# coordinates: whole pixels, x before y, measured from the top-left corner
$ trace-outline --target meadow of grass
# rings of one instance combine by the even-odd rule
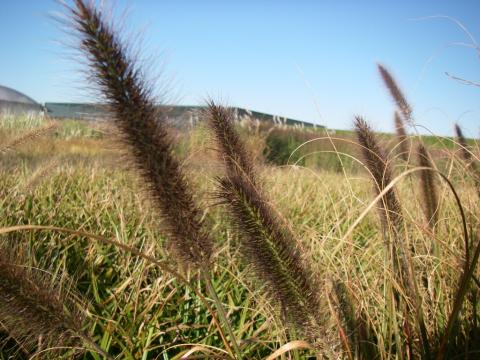
[[[21,230],[2,235],[4,241],[25,245],[31,257],[28,265],[55,273],[66,273],[75,280],[76,288],[88,301],[87,313],[91,321],[87,331],[106,352],[124,359],[175,359],[190,352],[207,358],[227,357],[224,344],[212,320],[212,315],[191,288],[173,274],[142,258],[114,246],[102,243],[86,234],[117,240],[165,263],[175,270],[183,265],[167,253],[161,222],[146,197],[138,178],[124,168],[108,126],[97,133],[98,124],[72,121],[59,121],[55,129],[33,141],[29,141],[1,154],[1,226],[41,225],[85,232],[80,234],[51,229],[31,231]],[[340,280],[355,305],[353,311],[358,326],[364,326],[376,357],[388,359],[398,353],[398,334],[403,331],[400,317],[393,310],[389,292],[395,285],[385,252],[384,237],[374,208],[352,229],[353,224],[371,203],[372,195],[371,181],[365,171],[343,172],[329,166],[272,165],[263,159],[267,134],[243,127],[240,131],[247,144],[257,155],[261,181],[278,210],[289,222],[314,261],[315,270],[328,280],[327,295]],[[232,231],[222,207],[214,206],[215,177],[221,173],[221,164],[212,150],[211,137],[204,126],[176,134],[176,151],[196,191],[196,196],[214,233],[215,245],[213,272],[214,285],[225,308],[244,358],[266,358],[279,349],[286,349],[269,358],[307,358],[314,355],[301,340],[286,330],[279,319],[276,307],[261,290],[261,284],[252,279],[248,267],[241,265],[237,235]],[[428,330],[432,338],[440,334],[452,308],[454,295],[461,273],[465,250],[462,229],[462,221],[453,195],[445,183],[438,182],[440,197],[438,220],[434,231],[429,228],[424,217],[417,173],[401,177],[397,187],[405,218],[404,237],[414,252],[412,257],[422,296]],[[469,229],[473,232],[478,223],[476,194],[470,178],[461,176],[456,179],[455,186],[465,210]],[[2,139],[14,138],[34,128],[42,128],[47,120],[39,120],[27,128],[20,117],[16,129],[7,120],[0,129]],[[463,173],[464,165],[452,152],[446,164],[450,174]],[[14,353],[23,354],[11,341],[4,340],[0,357],[6,359]],[[205,286],[194,273],[186,270],[185,277],[192,287],[201,289]],[[465,328],[459,320],[457,341],[476,329]],[[350,143],[343,151],[358,159],[358,146]],[[394,175],[402,174],[410,166],[399,161]],[[468,304],[460,317],[469,317],[474,309]],[[471,339],[464,350],[479,350]],[[84,358],[100,358],[93,351],[84,353]],[[338,327],[332,322],[332,338],[338,331]],[[340,354],[339,344],[329,351]]]
[[[2,217],[0,231],[0,358],[171,359],[431,359],[475,359],[480,356],[479,279],[480,238],[478,231],[478,201],[480,182],[476,141],[465,139],[459,126],[454,125],[455,138],[427,137],[417,135],[412,109],[386,67],[378,64],[378,70],[395,103],[394,123],[397,135],[377,134],[361,116],[354,116],[353,132],[333,132],[320,129],[295,129],[249,122],[235,123],[232,111],[209,101],[200,126],[182,130],[169,128],[167,110],[159,108],[141,64],[96,3],[76,0],[66,8],[70,28],[78,37],[77,48],[89,67],[88,79],[109,106],[110,116],[107,122],[53,121],[47,118],[6,116],[0,123],[0,184]]]

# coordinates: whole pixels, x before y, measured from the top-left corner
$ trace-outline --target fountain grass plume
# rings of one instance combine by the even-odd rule
[[[403,121],[402,120],[398,111],[394,111],[394,122],[397,136],[398,140],[399,152],[400,157],[406,162],[408,162],[409,154],[408,138]]]
[[[16,148],[24,144],[31,142],[36,139],[53,131],[58,127],[57,123],[52,122],[43,126],[26,132],[17,137],[12,139],[5,144],[0,146],[0,154],[3,153],[14,150]]]
[[[420,173],[420,181],[422,194],[424,205],[424,210],[427,221],[430,227],[433,229],[437,223],[438,217],[439,202],[438,197],[437,186],[434,178],[434,174],[432,170],[422,170]],[[428,151],[424,145],[419,144],[417,149],[419,166],[423,167],[434,168]]]
[[[410,254],[405,239],[405,235],[403,229],[403,218],[401,205],[393,188],[390,188],[382,197],[380,205],[380,216],[385,235],[391,234],[391,242],[387,236],[386,241],[390,251],[393,268],[393,276],[403,288],[405,292],[407,313],[410,312],[416,316],[411,320],[415,322],[421,339],[422,353],[428,357],[430,352],[428,336],[421,306],[421,300],[416,283],[415,276]],[[375,191],[379,194],[383,191],[392,180],[392,171],[388,163],[388,159],[370,127],[362,117],[357,116],[354,123],[356,135],[359,143],[366,167],[371,174],[375,185]],[[397,289],[395,291],[397,302],[400,302],[400,297]],[[411,327],[406,319],[405,326]],[[409,345],[413,347],[411,341]],[[407,314],[406,317],[412,317]]]
[[[457,141],[460,146],[461,156],[464,161],[468,164],[472,163],[472,158],[473,158],[468,146],[467,141],[463,133],[463,132],[458,124],[454,124],[454,128],[456,139]]]
[[[289,227],[279,216],[261,192],[251,157],[234,127],[232,110],[230,110],[210,102],[208,112],[209,125],[215,135],[218,151],[225,164],[226,172],[225,178],[219,179],[218,199],[229,207],[231,220],[240,235],[240,248],[245,261],[252,266],[257,275],[266,285],[267,292],[280,303],[283,313],[287,315],[287,321],[306,336],[314,344],[324,339],[328,318],[325,312],[327,305],[322,297],[319,277],[315,274],[300,245]]]
[[[412,109],[394,78],[388,70],[381,64],[377,64],[377,67],[383,80],[385,84],[396,104],[403,116],[405,121],[411,121],[412,117]]]
[[[292,324],[308,338],[314,344],[324,336],[328,319],[325,312],[326,305],[322,298],[321,288],[317,275],[313,273],[303,251],[288,227],[277,217],[274,210],[256,188],[247,178],[238,175],[234,175],[219,180],[219,189],[217,195],[229,208],[231,213],[231,219],[240,235],[240,247],[245,261],[252,266],[258,277],[266,283],[266,289],[270,296],[280,303],[283,313],[288,315],[288,323]]]
[[[470,172],[473,178],[475,187],[478,195],[480,198],[480,170],[472,154],[470,147],[467,142],[467,140],[464,135],[463,132],[458,124],[454,124],[454,128],[456,139],[460,147],[460,155],[466,166]]]
[[[234,127],[233,112],[231,109],[217,105],[212,100],[208,102],[207,118],[209,126],[214,134],[219,148],[219,153],[223,160],[229,177],[235,174],[246,176],[254,185],[256,182],[256,177],[254,171],[253,161],[243,142],[240,138],[238,133]]]
[[[380,146],[373,132],[362,117],[356,116],[354,124],[357,137],[365,163],[365,165],[371,174],[375,184],[375,190],[378,194],[390,183],[393,178],[391,169],[388,165],[388,160],[383,149]],[[402,224],[402,213],[400,204],[393,188],[385,193],[380,204],[380,215],[384,229],[391,227],[396,231],[400,231]]]
[[[74,294],[66,281],[61,281],[44,271],[27,267],[23,252],[19,247],[11,247],[6,244],[0,245],[0,324],[19,345],[25,351],[31,354],[41,351],[50,356],[52,352],[56,352],[55,347],[79,347],[83,342],[99,351],[98,346],[83,333],[82,328],[85,324],[85,317],[80,310],[84,304],[79,303],[79,296]]]
[[[74,6],[70,10],[74,28],[79,38],[81,51],[86,55],[92,75],[91,79],[101,92],[108,103],[113,117],[113,121],[119,130],[123,141],[128,147],[132,156],[134,168],[141,176],[154,203],[159,209],[171,242],[177,254],[184,263],[195,266],[202,266],[209,263],[213,247],[212,242],[203,225],[202,212],[195,203],[193,194],[177,160],[172,153],[173,145],[167,130],[165,112],[160,109],[145,80],[143,70],[129,55],[129,49],[121,40],[112,26],[103,19],[101,11],[97,10],[92,3],[81,0],[74,0]]]

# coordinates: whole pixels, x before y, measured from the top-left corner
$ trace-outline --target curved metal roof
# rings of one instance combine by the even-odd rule
[[[38,103],[28,96],[8,87],[2,86],[0,84],[0,101],[15,102],[33,105],[39,105]]]

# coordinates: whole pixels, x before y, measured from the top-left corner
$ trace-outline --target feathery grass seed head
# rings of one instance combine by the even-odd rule
[[[377,64],[377,67],[384,82],[394,100],[403,116],[405,121],[411,121],[412,117],[412,110],[403,93],[395,80],[389,71],[381,64]]]
[[[216,105],[212,100],[208,104],[208,114],[207,112],[208,123],[214,134],[219,148],[219,152],[223,158],[227,171],[229,175],[239,174],[248,177],[255,184],[255,179],[254,168],[252,159],[238,133],[234,127],[233,113],[231,109]]]
[[[356,135],[359,143],[361,147],[361,151],[367,168],[371,174],[375,183],[375,190],[377,194],[381,193],[392,180],[392,173],[388,164],[388,160],[376,137],[371,129],[362,117],[357,116],[354,123]],[[384,195],[380,204],[380,214],[383,226],[387,228],[391,225],[395,228],[399,227],[402,221],[401,206],[393,189],[389,189]]]
[[[408,161],[409,153],[408,138],[403,121],[402,120],[398,111],[394,111],[394,122],[397,136],[399,144],[398,146],[399,146],[400,157],[406,162]]]
[[[439,205],[437,188],[436,183],[434,177],[434,173],[430,170],[422,170],[420,173],[420,177],[421,189],[424,201],[424,209],[425,213],[428,223],[433,228],[437,222],[438,216],[438,211]],[[433,168],[433,165],[430,157],[428,151],[424,145],[420,144],[417,149],[419,166]]]
[[[232,216],[232,220],[241,236],[241,248],[243,256],[248,263],[252,265],[259,278],[266,282],[268,292],[279,301],[284,312],[290,316],[289,321],[313,341],[320,336],[323,331],[322,327],[327,321],[320,292],[321,290],[318,279],[307,262],[299,244],[295,241],[294,236],[285,225],[280,222],[275,215],[274,211],[257,190],[247,179],[235,175],[229,178],[220,179],[218,197],[229,206]]]
[[[37,269],[32,269],[26,266],[19,248],[7,248],[4,243],[0,248],[0,322],[12,338],[28,351],[32,352],[56,346],[74,346],[79,345],[85,318],[79,310],[78,296],[74,296],[70,289],[59,281],[50,277],[47,273]]]
[[[467,141],[463,133],[463,132],[458,124],[455,124],[454,127],[456,139],[460,146],[461,153],[462,159],[468,163],[472,162],[472,155],[470,151],[469,152],[469,147],[467,143]]]
[[[166,126],[166,116],[163,110],[160,110],[144,79],[142,69],[128,55],[128,49],[112,28],[102,17],[102,13],[95,8],[92,2],[87,3],[82,0],[74,0],[75,7],[70,9],[76,32],[80,38],[81,49],[88,59],[89,65],[93,73],[92,79],[103,94],[110,106],[114,122],[120,132],[132,155],[135,168],[140,174],[148,189],[153,202],[159,209],[172,243],[177,254],[185,263],[198,266],[209,262],[213,247],[211,239],[203,227],[202,212],[195,203],[193,195],[184,176],[179,163],[171,152],[173,147]]]

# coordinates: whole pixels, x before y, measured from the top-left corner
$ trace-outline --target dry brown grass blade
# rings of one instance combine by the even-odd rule
[[[58,124],[52,122],[42,127],[28,131],[18,137],[13,139],[2,146],[0,146],[0,153],[3,153],[14,150],[17,147],[30,142],[55,130],[58,126]]]
[[[308,343],[304,341],[298,340],[294,340],[283,345],[273,353],[268,356],[265,360],[273,360],[277,359],[283,355],[293,350],[305,349],[309,350],[313,350],[313,347]]]

